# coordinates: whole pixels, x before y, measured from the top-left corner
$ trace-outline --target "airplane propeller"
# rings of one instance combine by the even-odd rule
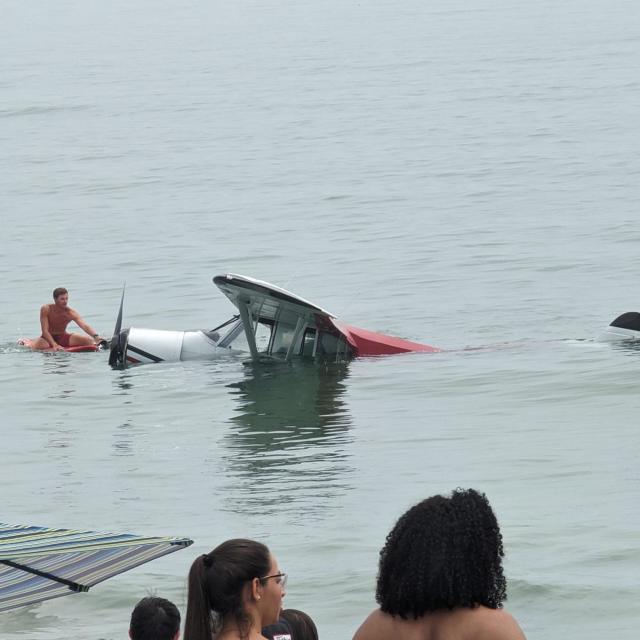
[[[126,335],[122,335],[121,327],[122,325],[123,305],[126,283],[123,286],[122,295],[113,336],[110,342],[110,346],[109,365],[115,367],[124,365],[124,352]]]

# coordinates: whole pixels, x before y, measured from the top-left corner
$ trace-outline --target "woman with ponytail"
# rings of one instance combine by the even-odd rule
[[[184,633],[184,640],[262,640],[261,627],[277,622],[282,606],[282,600],[285,594],[286,574],[280,571],[277,561],[266,546],[258,542],[244,539],[232,539],[221,544],[209,553],[199,556],[193,563],[189,572],[187,608]]]

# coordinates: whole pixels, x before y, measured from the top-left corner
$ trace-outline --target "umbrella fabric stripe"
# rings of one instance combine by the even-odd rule
[[[40,557],[44,554],[51,554],[64,553],[68,551],[73,551],[90,552],[94,551],[107,550],[111,548],[119,548],[125,546],[134,547],[147,544],[164,544],[168,541],[164,539],[151,540],[139,539],[138,540],[124,541],[120,543],[86,544],[70,544],[50,546],[44,546],[33,548],[20,548],[4,549],[0,542],[0,559],[14,559],[22,557]]]
[[[74,593],[67,588],[60,585],[57,587],[44,586],[37,592],[26,592],[18,594],[15,598],[0,602],[0,613],[23,606],[32,605],[51,599],[68,595]]]
[[[102,557],[107,557],[127,553],[136,554],[140,553],[145,549],[156,550],[160,548],[167,548],[167,553],[174,551],[174,547],[189,546],[184,544],[180,545],[176,545],[165,541],[161,541],[151,544],[146,543],[135,546],[129,545],[118,547],[111,546],[105,547],[91,548],[84,550],[51,550],[45,556],[42,552],[38,557],[33,554],[28,554],[20,555],[16,554],[6,555],[0,551],[0,563],[4,560],[12,561],[44,569],[52,563],[63,561],[67,563],[71,563],[75,557],[81,558]]]
[[[125,535],[103,534],[91,532],[83,532],[41,529],[40,531],[32,531],[20,533],[13,531],[9,532],[3,531],[0,524],[0,540],[4,544],[8,544],[13,543],[17,544],[38,542],[40,544],[46,544],[50,541],[60,540],[63,542],[71,541],[98,540],[106,538],[113,539],[126,539],[135,538],[139,536]]]
[[[115,539],[143,538],[146,536],[138,536],[131,534],[122,534],[66,529],[62,529],[15,525],[11,525],[0,523],[0,541],[4,538],[10,539],[52,537],[59,537],[71,539],[75,538],[84,539],[104,539],[102,538]]]
[[[164,542],[171,539],[180,544],[182,539],[138,536],[125,534],[107,534],[91,532],[81,532],[69,530],[57,530],[29,527],[27,535],[17,535],[18,528],[0,524],[0,557],[9,558],[23,556],[28,553],[34,555],[57,550],[65,550],[69,548],[90,549],[91,547],[98,548],[104,548],[112,545],[137,544]],[[24,548],[28,546],[28,552]]]
[[[91,557],[76,561],[71,567],[71,572],[64,562],[64,557],[52,562],[44,563],[44,570],[51,574],[57,570],[61,577],[88,587],[95,585],[104,580],[156,558],[181,548],[173,545],[167,545],[163,548],[151,548],[130,551],[126,550],[120,553],[105,555],[101,554],[96,557]],[[29,573],[19,572],[19,578],[14,571],[12,579],[4,579],[0,571],[0,611],[24,604],[37,602],[50,598],[53,594],[64,595],[71,592],[69,587]],[[17,593],[17,598],[11,595]]]
[[[192,544],[191,540],[183,538],[155,537],[146,537],[127,534],[110,534],[57,529],[49,529],[31,526],[23,527],[0,524],[0,611],[38,602],[71,593],[70,587],[54,580],[59,578],[88,588],[106,579]],[[3,559],[49,575],[52,579],[2,564]]]
[[[55,587],[47,586],[43,586],[38,590],[31,590],[27,592],[21,592],[13,598],[3,598],[0,602],[0,612],[7,611],[19,607],[38,603],[47,600],[67,595],[73,593],[67,588],[61,585]]]
[[[132,549],[113,549],[102,552],[96,552],[88,555],[74,554],[64,554],[53,556],[34,562],[28,558],[15,560],[19,564],[27,565],[39,571],[56,575],[64,579],[81,584],[91,586],[104,579],[121,572],[127,568],[132,568],[150,560],[171,553],[174,549],[171,545],[157,546],[151,547],[143,547]],[[20,572],[24,577],[14,575],[13,580],[23,581],[31,578]],[[2,576],[3,572],[0,568],[0,586],[7,586]],[[11,568],[6,566],[5,571],[9,572]]]
[[[25,565],[18,564],[8,560],[0,561],[1,562],[11,568],[44,578],[58,582],[67,586],[73,591],[79,592],[88,590],[88,587],[79,584],[65,579],[59,576],[44,572],[42,572],[32,567]]]
[[[158,539],[154,541],[143,540],[133,541],[126,541],[119,544],[93,544],[83,545],[75,544],[38,547],[35,550],[30,548],[3,549],[0,542],[0,559],[14,559],[28,557],[41,557],[45,555],[75,552],[90,553],[94,551],[107,551],[112,548],[130,547],[135,548],[141,545],[167,544],[167,539]],[[189,546],[181,544],[177,546]]]

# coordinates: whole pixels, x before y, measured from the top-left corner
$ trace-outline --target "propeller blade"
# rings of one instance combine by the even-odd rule
[[[120,338],[122,324],[123,306],[126,284],[124,282],[120,305],[113,336],[110,342],[109,366],[116,366],[119,364],[123,364],[123,356]]]
[[[119,310],[114,331],[114,336],[119,335],[121,329],[123,312],[123,305],[124,297],[125,293],[126,283],[123,283],[123,288]]]

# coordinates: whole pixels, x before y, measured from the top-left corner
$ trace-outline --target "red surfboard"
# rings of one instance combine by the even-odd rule
[[[92,344],[94,345],[85,345],[64,347],[62,351],[75,353],[80,352],[95,352],[100,350],[99,345]],[[17,341],[19,345],[24,346],[29,348],[33,348],[33,340],[29,338],[21,338]],[[55,353],[56,351],[52,348],[48,348],[43,350],[37,350],[45,353]]]

